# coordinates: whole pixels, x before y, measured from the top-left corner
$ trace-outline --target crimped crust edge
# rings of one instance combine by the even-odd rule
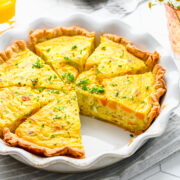
[[[21,138],[20,138],[15,134],[10,132],[9,128],[4,128],[3,130],[4,142],[6,142],[9,146],[13,146],[20,147],[24,149],[28,150],[28,151],[38,155],[42,155],[47,157],[54,156],[59,156],[63,155],[72,157],[77,158],[83,158],[85,157],[85,153],[84,149],[73,148],[68,146],[66,146],[61,148],[49,149],[51,148],[42,147],[33,143],[27,141]]]
[[[27,41],[28,47],[33,50],[34,50],[34,46],[37,44],[50,39],[65,35],[68,36],[82,35],[88,37],[95,37],[95,32],[90,32],[87,30],[83,28],[77,26],[73,26],[67,27],[66,27],[61,26],[57,27],[49,29],[43,28],[45,29],[38,29],[34,31],[35,30],[30,30],[29,35],[29,41]]]
[[[160,57],[158,52],[156,50],[154,53],[150,53],[145,51],[143,51],[135,46],[135,45],[132,44],[132,42],[121,36],[116,35],[112,34],[103,34],[103,38],[104,37],[114,42],[122,44],[126,47],[127,51],[134,55],[135,56],[145,61],[147,66],[148,66],[150,70],[153,69],[154,65],[158,63]]]
[[[5,62],[9,59],[16,55],[17,53],[26,49],[26,45],[24,41],[23,40],[19,40],[14,42],[13,43],[6,48],[6,49],[0,52],[0,64],[4,63]]]

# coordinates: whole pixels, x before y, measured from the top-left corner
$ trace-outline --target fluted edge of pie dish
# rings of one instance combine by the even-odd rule
[[[61,165],[65,164],[79,171],[88,170],[89,168],[93,169],[92,167],[97,165],[99,162],[103,161],[107,158],[115,157],[117,159],[115,162],[119,161],[130,156],[135,153],[137,149],[141,147],[148,139],[152,138],[157,137],[163,134],[167,126],[170,114],[179,104],[178,100],[180,96],[179,93],[179,86],[178,82],[180,78],[173,60],[168,53],[168,51],[164,50],[162,46],[149,34],[137,31],[128,25],[123,22],[116,19],[111,19],[106,21],[100,21],[96,20],[90,16],[83,14],[76,14],[62,20],[54,19],[45,17],[38,19],[34,21],[29,25],[22,29],[17,28],[9,31],[3,34],[0,39],[0,42],[4,41],[4,46],[0,47],[0,48],[4,48],[8,45],[11,38],[16,36],[17,40],[22,32],[27,36],[30,29],[35,29],[42,25],[47,26],[57,26],[61,24],[69,26],[74,24],[72,22],[79,22],[78,26],[83,26],[83,23],[85,23],[87,28],[89,23],[98,24],[99,29],[97,28],[100,32],[101,28],[106,27],[115,26],[127,30],[126,34],[128,34],[131,38],[131,42],[138,38],[140,39],[141,43],[145,44],[151,41],[156,48],[164,59],[170,59],[172,62],[171,66],[167,66],[166,80],[170,78],[172,80],[170,89],[171,91],[168,90],[166,95],[165,95],[164,99],[168,99],[168,104],[165,111],[161,112],[157,119],[154,122],[145,132],[135,138],[133,142],[129,145],[124,146],[123,148],[104,152],[98,154],[94,156],[83,159],[75,159],[67,157],[61,156],[42,158],[36,156],[22,149],[15,147],[10,147],[5,144],[1,139],[0,142],[0,155],[9,155],[16,156],[24,162],[32,166],[39,168],[44,168],[48,169],[49,166],[61,163]],[[92,25],[89,25],[90,30]],[[91,29],[95,31],[97,30]]]

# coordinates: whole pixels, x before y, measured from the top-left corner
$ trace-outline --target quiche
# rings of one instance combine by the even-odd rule
[[[16,129],[15,134],[11,133],[9,129],[7,128],[4,129],[4,141],[12,146],[18,146],[28,150],[29,151],[40,155],[51,156],[64,155],[71,156],[77,158],[84,158],[84,151],[83,146],[81,140],[80,127],[79,110],[77,102],[76,93],[72,91],[73,92],[60,92],[57,96],[55,100],[46,105],[38,111],[28,118]]]
[[[82,28],[75,26],[71,27],[58,27],[50,29],[39,29],[30,31],[27,46],[24,41],[16,41],[0,53],[0,136],[8,145],[19,147],[41,156],[68,156],[76,158],[85,158],[85,151],[82,142],[81,131],[80,133],[81,125],[79,113],[105,121],[116,125],[137,135],[144,132],[158,115],[160,110],[160,99],[166,91],[166,84],[164,79],[165,69],[157,63],[160,57],[157,52],[151,53],[139,49],[128,40],[121,36],[110,34],[101,34],[99,46],[95,47],[95,32],[90,32]]]
[[[0,54],[0,87],[7,87],[16,85],[17,86],[26,86],[43,88],[62,89],[64,85],[63,81],[58,76],[52,69],[49,65],[45,64],[43,60],[31,51],[27,49],[24,41],[16,41],[6,49],[2,52]]]
[[[30,31],[30,41],[29,46],[40,56],[49,64],[50,64],[55,71],[60,76],[64,77],[64,73],[69,73],[69,76],[74,77],[73,79],[71,78],[66,77],[65,80],[70,82],[77,77],[78,71],[81,72],[84,70],[85,63],[87,59],[93,50],[94,49],[94,45],[95,33],[93,32],[89,32],[86,30],[82,28],[75,26],[73,26],[68,28],[64,27],[58,27],[51,29],[39,29],[35,31]],[[70,65],[72,66],[69,69],[65,66]]]
[[[76,88],[78,99],[79,106],[82,114],[91,116],[113,123],[133,133],[137,134],[141,133],[147,129],[154,118],[158,116],[160,107],[159,102],[159,98],[164,94],[166,90],[166,86],[164,80],[164,75],[165,71],[163,67],[159,65],[155,65],[152,72],[148,72],[141,74],[120,76],[103,80],[102,83],[98,83],[95,70],[91,70],[81,73],[77,79]]]
[[[151,70],[158,61],[159,59],[159,55],[157,52],[151,53],[145,52],[135,47],[131,42],[124,38],[123,37],[110,34],[103,34],[105,35],[101,36],[101,41],[99,45],[95,50],[92,55],[88,58],[85,66],[86,70],[91,69],[89,68],[96,67],[97,69],[97,77],[101,80],[105,78],[109,78],[121,75],[130,74],[138,74],[146,72]]]

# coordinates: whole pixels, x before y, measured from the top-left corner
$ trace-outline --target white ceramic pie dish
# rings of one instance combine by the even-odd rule
[[[116,19],[106,20],[100,22],[90,16],[83,14],[77,14],[63,20],[46,18],[41,18],[33,22],[29,25],[20,29],[13,29],[3,34],[0,38],[0,50],[2,50],[15,40],[27,39],[29,30],[44,27],[48,28],[58,26],[64,26],[77,25],[86,28],[86,29],[96,31],[98,36],[103,32],[107,32],[117,34],[125,37],[131,41],[140,48],[144,50],[151,51],[157,50],[161,56],[160,63],[167,71],[165,78],[167,85],[167,92],[162,101],[161,107],[165,107],[161,112],[157,119],[151,125],[146,132],[136,137],[132,143],[128,145],[132,138],[129,132],[110,124],[91,118],[85,116],[81,116],[82,129],[81,130],[83,142],[86,153],[86,159],[77,159],[60,156],[44,158],[46,157],[39,157],[19,148],[7,146],[1,139],[0,142],[0,154],[3,155],[9,155],[8,154],[22,162],[35,167],[51,171],[64,172],[79,172],[92,170],[104,167],[110,165],[134,154],[138,148],[140,148],[148,139],[162,135],[167,127],[169,116],[172,111],[178,105],[180,94],[178,82],[179,82],[179,75],[177,69],[173,60],[170,56],[154,38],[148,34],[136,31],[128,25]]]

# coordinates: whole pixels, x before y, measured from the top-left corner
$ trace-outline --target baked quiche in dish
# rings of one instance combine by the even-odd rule
[[[84,69],[85,63],[87,59],[93,50],[94,49],[94,45],[95,33],[93,32],[89,32],[85,29],[74,26],[68,28],[62,27],[58,27],[51,29],[41,29],[34,31],[30,31],[30,41],[29,46],[40,56],[49,64],[50,64],[55,71],[61,76],[65,79],[72,82],[77,76],[78,72],[82,72]],[[74,76],[74,78],[73,79],[68,76]],[[71,65],[70,69],[70,66],[67,65]]]
[[[11,133],[9,129],[7,128],[4,129],[4,141],[12,146],[18,146],[40,155],[51,156],[60,155],[64,155],[71,156],[77,158],[84,158],[84,151],[83,146],[81,141],[80,128],[79,109],[78,107],[76,94],[73,90],[72,92],[60,92],[56,95],[56,99],[43,107],[38,111],[31,116],[30,116],[16,129],[15,134]]]
[[[156,51],[152,54],[141,50],[135,47],[131,42],[124,38],[120,36],[109,34],[103,34],[105,35],[101,36],[101,40],[99,45],[95,50],[92,55],[88,58],[85,66],[86,70],[91,69],[89,68],[96,67],[97,69],[97,77],[101,80],[104,78],[109,78],[121,75],[130,74],[138,74],[146,72],[152,70],[153,66],[157,63],[159,59],[159,55]]]
[[[30,31],[27,46],[25,42],[20,40],[15,42],[0,53],[0,136],[8,145],[20,147],[35,154],[43,156],[68,156],[76,158],[85,158],[85,151],[82,143],[80,130],[81,126],[79,113],[112,123],[137,135],[144,132],[158,115],[160,111],[160,99],[166,91],[166,86],[164,78],[165,70],[158,62],[160,56],[156,51],[153,53],[143,51],[134,46],[131,42],[123,37],[111,34],[101,34],[99,46],[95,47],[95,32],[90,32],[82,28],[75,26],[69,27],[58,27],[50,29],[39,29]]]
[[[52,69],[49,65],[45,64],[43,60],[31,51],[27,49],[24,41],[16,41],[6,49],[2,52],[0,54],[0,87],[7,87],[15,85],[22,86],[26,86],[43,88],[62,89],[64,85],[63,81],[62,81]]]

